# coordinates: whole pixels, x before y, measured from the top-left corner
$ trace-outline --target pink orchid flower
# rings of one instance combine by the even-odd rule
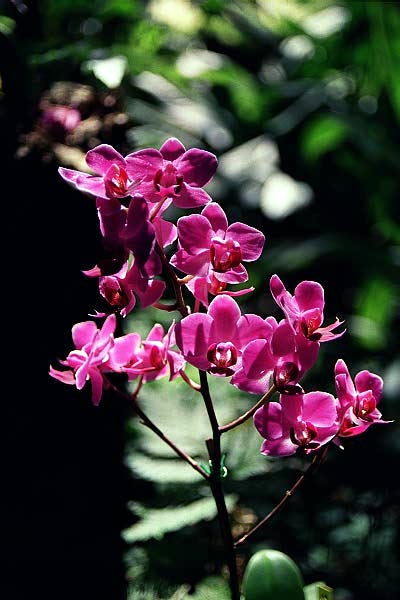
[[[303,391],[298,384],[305,372],[309,370],[316,362],[319,350],[319,345],[309,341],[303,335],[295,333],[287,321],[283,320],[279,323],[272,317],[268,317],[265,322],[271,327],[271,335],[264,339],[253,339],[244,347],[242,357],[242,368],[235,373],[231,383],[240,389],[251,393],[262,394],[266,392],[272,380],[279,392],[287,394],[302,393]]]
[[[71,385],[76,385],[77,389],[81,390],[89,379],[92,387],[92,400],[93,404],[98,405],[101,399],[103,386],[103,380],[102,373],[111,371],[108,362],[110,352],[114,344],[114,333],[116,325],[116,319],[115,315],[110,315],[104,322],[103,326],[99,330],[95,321],[87,321],[79,323],[73,326],[72,331],[72,336],[75,346],[75,350],[71,351],[65,360],[60,361],[60,364],[69,367],[69,370],[59,371],[50,366],[49,374],[56,379],[64,383]]]
[[[130,381],[142,376],[143,384],[163,377],[169,374],[169,381],[174,380],[185,367],[186,361],[180,352],[171,348],[175,343],[174,333],[173,335],[174,324],[171,325],[166,335],[161,324],[155,324],[146,339],[142,341],[139,334],[128,334],[128,336],[135,336],[127,339],[127,335],[115,340],[114,348],[110,354],[110,364],[113,365],[114,369],[127,374]]]
[[[332,440],[338,431],[338,424],[335,398],[331,394],[317,391],[305,394],[287,395],[281,396],[280,402],[271,402],[258,409],[254,416],[254,423],[257,430],[265,440],[261,447],[261,453],[276,457],[293,455],[300,449],[307,454],[317,450],[323,445]]]
[[[337,319],[330,325],[325,327],[321,327],[324,317],[323,313],[324,305],[324,291],[322,287],[319,283],[312,281],[304,281],[297,285],[293,296],[287,291],[282,282],[277,275],[272,275],[270,282],[270,288],[272,295],[277,303],[282,309],[288,321],[291,325],[294,331],[301,333],[308,339],[312,341],[324,342],[332,340],[342,336],[345,331],[335,334],[331,332],[344,322]]]
[[[128,269],[128,263],[126,263],[119,273],[112,275],[100,276],[99,281],[99,289],[100,293],[110,305],[118,309],[122,317],[126,317],[136,305],[136,296],[139,298],[142,308],[146,308],[159,300],[164,292],[166,287],[165,281],[151,278],[142,274],[135,261]],[[95,271],[92,270],[85,273],[89,275]],[[155,269],[148,268],[149,272]]]
[[[186,317],[176,324],[175,329],[176,342],[187,361],[199,369],[207,371],[213,375],[230,376],[241,366],[242,349],[251,339],[265,337],[270,334],[270,327],[261,317],[251,314],[241,315],[240,309],[236,302],[230,297],[225,295],[215,296],[210,305],[207,313],[194,313]]]
[[[108,258],[101,260],[98,266],[100,270],[99,274],[108,275],[116,273],[122,269],[129,256],[129,252],[133,253],[137,265],[145,276],[151,277],[161,272],[161,263],[159,257],[154,251],[156,240],[162,249],[171,244],[176,238],[176,227],[173,223],[166,221],[158,214],[151,222],[150,220],[148,204],[141,194],[135,193],[127,209],[114,199],[108,200],[97,198],[96,203],[104,246]],[[97,271],[92,273],[97,276]]]
[[[178,220],[178,249],[170,262],[178,269],[187,274],[202,277],[212,276],[219,284],[230,283],[238,283],[248,280],[248,274],[241,261],[254,261],[259,258],[263,249],[265,237],[259,230],[239,222],[234,223],[229,226],[225,213],[218,203],[211,202],[203,210],[200,215],[196,214],[182,217]]]
[[[130,196],[138,184],[138,177],[131,168],[124,157],[111,146],[107,144],[102,144],[87,152],[86,157],[86,162],[88,166],[95,174],[90,174],[83,172],[62,167],[57,170],[63,179],[81,191],[103,198],[116,198],[121,199]]]
[[[338,409],[340,421],[340,427],[338,435],[342,437],[348,437],[361,434],[374,423],[388,423],[392,421],[383,421],[381,412],[377,409],[377,405],[381,399],[383,388],[383,382],[382,378],[366,370],[361,371],[356,374],[353,382],[348,370],[347,366],[343,360],[339,359],[336,363],[335,368],[335,383],[338,400]]]
[[[207,151],[195,148],[187,150],[177,138],[169,138],[158,150],[154,148],[148,148],[129,154],[126,158],[129,171],[141,180],[137,190],[143,194],[148,202],[157,203],[170,198],[177,207],[184,208],[193,208],[207,204],[212,198],[202,189],[212,178],[217,168],[217,159],[215,155]]]

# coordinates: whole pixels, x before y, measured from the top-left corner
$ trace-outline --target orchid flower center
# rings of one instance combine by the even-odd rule
[[[317,341],[321,338],[321,334],[317,332],[317,331],[321,324],[321,319],[318,315],[314,317],[305,319],[302,319],[300,326],[301,330],[305,337],[312,341]]]
[[[113,198],[121,198],[127,196],[129,192],[129,188],[133,182],[129,178],[127,172],[124,168],[119,165],[114,163],[110,167],[107,172],[104,178],[104,182],[106,191],[109,196]]]
[[[317,436],[317,431],[312,423],[303,421],[299,421],[295,426],[291,428],[290,433],[290,438],[293,443],[302,447],[310,447],[310,445]]]
[[[356,426],[351,417],[347,412],[343,419],[340,428],[339,433],[342,437],[348,435],[352,428]]]
[[[215,276],[211,273],[209,290],[211,294],[216,295],[224,291],[227,287],[227,283],[219,281]]]
[[[183,176],[178,174],[177,170],[173,164],[169,162],[165,166],[164,168],[158,170],[154,177],[154,185],[157,192],[162,192],[165,197],[174,195],[180,193],[182,182],[183,184]]]
[[[217,343],[214,343],[210,345],[207,351],[207,359],[216,366],[210,368],[209,370],[212,374],[227,376],[231,375],[235,372],[230,367],[236,364],[238,356],[237,350],[233,343],[229,342],[221,342]]]
[[[242,260],[242,254],[240,244],[234,240],[228,239],[224,240],[218,237],[214,237],[211,241],[210,252],[210,260],[213,267],[216,272],[225,272],[239,265]]]
[[[161,344],[156,344],[151,347],[149,358],[151,366],[155,369],[160,370],[165,366],[166,362],[165,353],[165,347]]]
[[[277,388],[283,388],[298,378],[299,374],[299,370],[296,364],[290,361],[286,361],[281,364],[276,366],[274,372],[274,382]]]
[[[122,308],[128,305],[129,300],[124,290],[121,286],[117,278],[109,276],[106,276],[99,279],[99,289],[100,293],[111,306],[116,306]]]
[[[371,390],[365,392],[358,395],[354,408],[354,411],[357,417],[366,420],[370,420],[369,415],[375,410],[376,406],[376,401],[374,396]]]

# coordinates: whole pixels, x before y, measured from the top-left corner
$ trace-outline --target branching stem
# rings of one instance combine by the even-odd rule
[[[228,424],[219,427],[219,431],[221,434],[234,428],[240,425],[253,416],[258,409],[268,402],[273,395],[277,390],[274,384],[270,388],[255,405],[242,415]]]
[[[246,534],[236,541],[234,545],[235,548],[245,543],[248,539],[251,536],[272,519],[275,514],[279,512],[289,499],[304,482],[308,478],[314,473],[317,468],[321,465],[325,458],[328,451],[329,445],[326,445],[321,451],[316,454],[304,473],[300,476],[290,490],[287,490],[282,498],[268,514],[255,526]]]
[[[107,385],[115,392],[129,401],[134,411],[140,418],[143,424],[151,430],[162,440],[181,458],[200,474],[205,479],[209,481],[210,477],[194,459],[175,444],[171,439],[167,437],[147,415],[141,408],[138,403],[137,397],[142,385],[142,378],[140,378],[138,386],[132,395],[127,394],[121,390],[107,379]]]
[[[201,392],[201,386],[194,381],[182,370],[181,371],[180,369],[179,374],[182,378],[190,387],[196,391]]]

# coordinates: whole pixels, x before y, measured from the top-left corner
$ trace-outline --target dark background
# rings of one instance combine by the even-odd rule
[[[134,444],[135,434],[127,426],[129,409],[121,400],[107,395],[99,408],[93,408],[87,388],[80,393],[49,378],[48,367],[69,352],[71,325],[86,318],[98,302],[96,285],[80,272],[96,263],[102,248],[92,201],[67,186],[56,173],[60,164],[77,169],[76,161],[98,143],[112,143],[123,154],[141,147],[158,146],[169,136],[179,137],[188,146],[205,147],[220,157],[244,143],[264,135],[278,152],[280,172],[309,185],[314,196],[309,204],[276,219],[258,203],[262,183],[250,164],[244,176],[222,168],[212,192],[233,220],[242,219],[266,232],[267,244],[262,260],[250,271],[258,290],[242,304],[267,316],[275,309],[266,295],[269,276],[277,271],[290,289],[303,279],[319,280],[326,289],[327,321],[337,315],[346,320],[348,334],[333,345],[327,344],[308,384],[331,392],[333,364],[342,355],[353,374],[365,367],[385,377],[384,417],[396,420],[392,425],[372,427],[364,436],[347,441],[345,455],[333,451],[314,483],[306,486],[268,530],[267,542],[293,556],[301,566],[307,582],[324,579],[337,590],[337,599],[394,600],[399,590],[399,484],[399,354],[398,350],[400,241],[398,199],[400,96],[398,65],[400,30],[398,6],[390,2],[341,2],[347,21],[325,38],[309,32],[296,11],[282,19],[261,17],[254,2],[193,2],[200,23],[191,30],[182,30],[183,16],[174,26],[164,22],[143,2],[4,2],[0,3],[0,120],[3,158],[1,164],[4,239],[3,314],[4,332],[2,426],[2,543],[0,594],[8,600],[31,597],[103,600],[126,598],[127,584],[126,545],[120,532],[132,522],[128,499],[153,504],[158,484],[133,476],[124,465],[127,443]],[[61,103],[52,85],[60,81],[68,82],[63,101],[67,107],[73,86],[88,86],[89,99],[79,106],[85,126],[77,137],[39,125],[44,102]],[[268,492],[260,479],[229,484],[239,496],[242,508],[251,506],[260,519],[294,477],[299,464],[283,463],[273,472]],[[155,567],[147,576],[172,586],[188,582],[173,549],[188,543],[184,533],[145,545]],[[140,74],[149,72],[170,82],[184,98],[201,106],[210,120],[201,128],[183,124],[170,109],[176,100],[161,89],[144,87]],[[120,85],[110,88],[89,69],[86,60],[125,55],[128,67]],[[226,57],[220,67],[203,70],[199,76],[182,75],[175,60],[193,48]],[[315,53],[295,58],[284,47],[296,35],[310,40]],[[199,546],[189,577],[194,586],[205,574],[199,565],[208,551]],[[292,2],[312,15],[332,3]],[[219,574],[221,559],[217,552],[208,571]],[[162,563],[163,548],[172,552],[173,567]],[[243,560],[265,539],[259,537],[244,551]],[[208,528],[189,531],[189,541]],[[224,135],[211,135],[216,122]],[[265,157],[265,180],[272,168]],[[247,190],[253,189],[253,200],[246,204]],[[144,572],[137,579],[149,583]]]

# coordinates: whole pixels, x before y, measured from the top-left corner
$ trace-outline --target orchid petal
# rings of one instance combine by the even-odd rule
[[[213,320],[212,332],[209,334],[213,341],[235,341],[231,338],[236,337],[236,329],[237,323],[241,315],[240,313],[240,309],[235,300],[228,296],[224,295],[218,295],[211,302],[208,310],[208,314]]]
[[[87,152],[86,157],[86,164],[97,174],[104,175],[112,164],[116,164],[125,168],[126,164],[125,159],[111,146],[107,144],[102,144]]]
[[[182,143],[176,138],[173,137],[166,140],[160,148],[160,152],[165,160],[170,161],[174,161],[180,157],[181,155],[185,153],[186,149]]]
[[[260,379],[264,377],[268,374],[271,375],[275,365],[275,361],[271,353],[268,341],[264,339],[257,339],[250,342],[244,347],[242,357],[243,370],[247,377],[251,379]]]
[[[200,188],[192,187],[183,182],[179,193],[173,197],[173,201],[176,206],[180,208],[195,208],[206,205],[211,201],[211,197],[204,190]]]
[[[239,242],[243,259],[246,261],[253,261],[259,258],[263,249],[265,241],[265,237],[262,232],[254,228],[240,222],[236,222],[229,226],[226,232],[226,239],[230,238],[238,242]]]
[[[97,325],[94,321],[87,321],[76,324],[72,328],[72,338],[76,349],[80,349],[84,346],[92,341],[94,337],[98,330]]]
[[[201,214],[208,219],[212,229],[216,235],[223,237],[225,236],[225,233],[228,227],[228,223],[226,215],[222,208],[217,202],[211,202],[202,210]]]
[[[74,385],[76,384],[74,374],[71,370],[61,371],[54,369],[50,364],[49,375],[63,383],[70,385]]]
[[[217,159],[215,155],[207,151],[196,148],[192,148],[187,151],[179,158],[174,162],[175,166],[180,174],[183,175],[184,179],[188,184],[199,188],[205,186],[211,179],[215,173],[218,165]]]
[[[178,233],[178,237],[181,247],[190,254],[196,254],[206,249],[208,254],[213,233],[208,219],[202,215],[193,214],[179,218],[177,223]]]
[[[331,394],[317,391],[304,394],[303,399],[303,406],[302,417],[304,420],[312,422],[317,427],[328,427],[332,425],[337,418],[337,415],[335,399]]]
[[[299,307],[300,311],[303,312],[310,309],[319,308],[322,316],[324,305],[324,291],[322,287],[319,283],[312,281],[303,281],[295,287],[294,295]]]
[[[210,332],[213,321],[209,315],[201,313],[195,313],[186,317],[176,324],[175,331],[176,342],[186,359],[193,365],[204,370],[210,367],[210,361],[206,360],[206,355],[210,342]]]
[[[103,378],[101,374],[96,368],[91,369],[89,374],[91,383],[92,393],[92,401],[95,406],[98,406],[101,400],[103,387]]]
[[[366,391],[371,390],[376,402],[378,403],[382,396],[383,388],[383,382],[382,378],[364,369],[355,376],[355,386],[356,390],[360,393]]]
[[[137,151],[126,156],[127,172],[132,179],[144,178],[148,179],[152,179],[157,171],[163,167],[163,156],[159,151],[153,148],[148,148]]]

